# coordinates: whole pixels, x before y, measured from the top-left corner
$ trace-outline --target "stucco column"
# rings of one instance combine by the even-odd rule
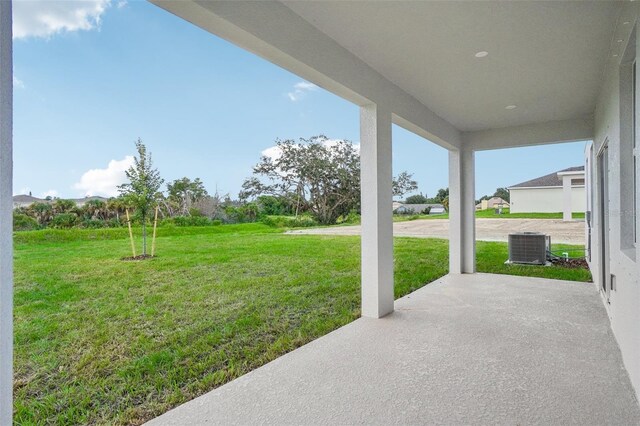
[[[12,113],[13,82],[12,65],[12,1],[0,0],[0,425],[8,425],[12,423],[13,353],[13,270],[12,225]]]
[[[471,150],[460,150],[456,151],[450,150],[449,155],[449,239],[449,272],[454,274],[467,273],[474,273],[476,269],[475,236],[475,153]]]
[[[563,221],[572,221],[572,188],[571,190],[572,182],[572,177],[566,175],[562,177],[563,187]]]
[[[392,153],[391,130],[391,113],[381,109],[377,104],[360,107],[361,141],[360,151],[361,161],[361,220],[362,236],[361,240],[362,272],[361,292],[362,298],[362,317],[380,318],[392,312],[394,308],[393,241],[392,204]]]

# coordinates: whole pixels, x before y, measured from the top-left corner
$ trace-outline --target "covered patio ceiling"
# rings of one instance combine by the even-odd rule
[[[156,4],[189,21],[360,105],[371,103],[385,104],[394,113],[394,122],[447,148],[469,147],[475,150],[591,139],[593,135],[593,115],[604,72],[614,54],[620,53],[631,30],[624,17],[630,12],[627,2],[610,1],[546,2],[441,2],[257,1],[173,1],[153,0]]]

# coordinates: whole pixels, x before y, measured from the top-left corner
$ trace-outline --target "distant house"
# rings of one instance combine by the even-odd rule
[[[40,199],[29,195],[15,195],[17,196],[13,196],[13,207],[14,209],[22,207],[26,207],[36,202],[40,202],[44,201]]]
[[[78,207],[80,207],[84,206],[87,202],[95,200],[106,202],[109,200],[107,198],[98,196],[87,196],[89,197],[74,199],[69,199],[74,202],[75,202]]]
[[[586,208],[585,179],[584,165],[569,168],[514,185],[508,188],[510,192],[510,213],[546,212],[563,212],[570,206],[570,212],[585,212]]]
[[[491,197],[493,198],[482,200],[476,206],[476,210],[484,210],[498,208],[510,208],[510,203],[500,197]]]
[[[14,195],[13,198],[13,208],[27,207],[35,203],[51,203],[55,201],[55,199],[43,199],[35,197],[28,195]],[[88,202],[93,200],[97,200],[105,202],[109,200],[103,197],[97,196],[87,196],[89,197],[74,199],[68,199],[74,202],[78,207],[82,207]]]
[[[441,214],[445,213],[444,205],[440,204],[414,204],[394,203],[393,212],[397,214],[422,214],[427,210],[430,212],[427,214]]]

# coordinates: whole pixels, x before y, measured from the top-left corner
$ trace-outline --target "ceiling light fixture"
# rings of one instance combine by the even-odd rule
[[[508,105],[504,108],[508,110],[512,110],[518,107],[515,105]]]
[[[486,51],[480,51],[475,54],[476,59],[477,58],[482,58],[487,56],[488,54],[488,52]]]

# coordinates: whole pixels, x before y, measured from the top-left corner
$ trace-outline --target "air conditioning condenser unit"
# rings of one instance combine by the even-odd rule
[[[509,263],[540,265],[545,265],[547,258],[547,254],[550,249],[550,236],[541,233],[533,232],[510,233],[508,239]]]

